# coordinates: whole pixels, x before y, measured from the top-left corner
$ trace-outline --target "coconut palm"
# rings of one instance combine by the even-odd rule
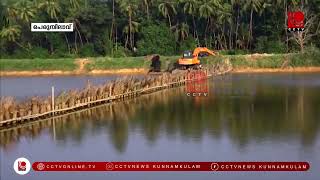
[[[70,6],[71,4],[72,9],[79,9],[80,7],[80,0],[69,0]]]
[[[197,14],[199,6],[199,4],[197,0],[181,0],[179,1],[185,5],[183,7],[184,13],[188,14],[192,16],[193,26],[193,37],[198,39],[198,35],[196,25],[195,19],[195,15]]]
[[[74,24],[74,28],[77,34],[77,36],[75,33],[75,42],[76,52],[77,50],[77,44],[76,37],[79,36],[80,42],[83,47],[83,43],[82,36],[79,29],[81,25],[80,21],[76,16],[77,11],[80,9],[80,4],[79,0],[69,0],[69,2],[71,6],[70,12],[68,17],[65,18],[65,22],[72,22]]]
[[[253,32],[253,12],[259,13],[260,10],[262,6],[262,0],[247,0],[244,5],[244,9],[246,10],[250,10],[250,16],[249,31],[248,44],[247,42],[248,47],[246,48],[249,48],[252,38]]]
[[[238,38],[239,34],[239,27],[241,22],[240,22],[241,20],[240,15],[241,15],[243,11],[241,11],[241,6],[243,6],[243,2],[245,1],[239,0],[231,0],[231,6],[236,10],[233,12],[236,12],[235,21],[236,22],[235,29],[235,40],[233,41],[237,42]],[[236,44],[235,43],[237,49],[237,43]]]
[[[202,1],[204,2],[200,5],[199,10],[200,17],[206,18],[208,22],[207,25],[206,29],[207,29],[210,19],[211,15],[213,15],[214,11],[214,9],[210,1],[211,0],[204,0],[206,1]]]
[[[117,49],[117,28],[115,14],[115,0],[112,0],[112,22],[110,30],[110,41],[111,39],[112,43],[115,43],[115,49]],[[113,53],[113,47],[112,49],[112,55]]]
[[[147,16],[148,20],[150,17],[150,12],[149,11],[151,10],[149,10],[152,3],[152,0],[141,0],[142,2],[142,4],[145,9]]]
[[[201,3],[201,5],[199,7],[199,13],[200,17],[204,18],[208,21],[207,22],[204,34],[205,35],[204,39],[205,37],[206,46],[207,44],[207,35],[208,29],[210,22],[212,16],[213,16],[215,9],[214,2],[211,0],[202,0]]]
[[[174,0],[165,0],[161,2],[158,7],[159,10],[164,17],[168,18],[170,29],[172,25],[171,19],[171,16],[177,14],[176,7],[175,9],[176,1]]]
[[[24,0],[20,0],[22,1],[19,1],[14,5],[17,17],[23,21],[28,22],[34,17],[35,17],[36,11],[36,9],[30,1]]]
[[[0,37],[7,40],[7,41],[12,42],[16,42],[16,40],[20,37],[21,33],[21,27],[17,25],[13,25],[6,27],[1,30],[0,33]]]
[[[131,25],[129,25],[129,24],[124,27],[123,32],[124,33],[126,34],[126,39],[125,44],[126,48],[130,42],[130,44],[132,49],[133,48],[134,48],[132,44],[131,43],[133,43],[134,39],[134,34],[138,32],[139,24],[139,23],[135,21],[131,21]]]
[[[6,26],[4,25],[7,24],[7,20],[5,14],[5,8],[0,2],[0,27]]]
[[[121,11],[127,14],[128,20],[128,25],[126,26],[127,30],[124,29],[124,32],[128,32],[127,35],[127,40],[129,40],[129,42],[128,44],[126,40],[126,48],[129,43],[131,49],[135,48],[134,47],[134,26],[135,26],[132,19],[136,12],[138,8],[136,0],[118,0],[119,6]]]
[[[43,9],[41,8],[45,9],[45,10],[50,17],[50,18],[55,19],[57,19],[58,16],[57,15],[61,10],[61,8],[59,2],[56,0],[43,0],[39,2],[38,7],[38,8]]]
[[[55,19],[59,24],[58,14],[61,10],[61,8],[60,4],[58,0],[39,0],[38,4],[38,8],[40,9],[44,9],[46,13],[50,16],[51,19]],[[69,53],[70,51],[70,46],[69,41],[65,33],[64,32],[64,37],[68,47]],[[53,48],[52,46],[51,49]]]
[[[218,16],[217,21],[221,29],[221,39],[222,40],[220,43],[221,48],[227,48],[226,32],[227,33],[229,33],[229,46],[231,46],[231,33],[233,26],[231,10],[231,5],[227,3],[225,3],[221,6],[223,7],[217,11]],[[226,28],[226,25],[229,25],[229,28]]]
[[[189,27],[187,23],[179,23],[177,24],[171,28],[173,31],[175,35],[176,39],[176,41],[182,41],[186,39],[188,37],[189,33]]]
[[[1,26],[0,27],[4,27],[8,25],[14,23],[12,22],[16,21],[17,17],[17,11],[15,7],[16,6],[5,4],[0,3],[0,16],[1,20],[0,18],[1,24],[0,24]]]

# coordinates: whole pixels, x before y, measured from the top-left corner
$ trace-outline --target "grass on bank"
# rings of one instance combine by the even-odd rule
[[[320,66],[320,50],[316,48],[307,48],[304,53],[284,54],[266,54],[232,55],[224,55],[212,56],[201,58],[202,64],[214,64],[228,58],[233,65],[234,68],[277,68],[300,67]],[[79,67],[75,62],[75,58],[67,58],[63,59],[0,59],[0,71],[30,71],[53,70],[70,71],[75,70]],[[105,70],[139,68],[149,69],[151,64],[151,56],[146,56],[142,57],[127,57],[117,58],[103,57],[87,58],[91,61],[84,66],[87,71],[94,70]],[[181,56],[160,56],[162,70],[166,70],[174,64]]]
[[[55,70],[70,71],[75,70],[78,66],[74,63],[74,59],[70,58],[71,59],[0,59],[0,71],[36,71]]]
[[[103,57],[93,58],[89,58],[91,62],[86,65],[86,69],[89,71],[94,69],[99,70],[109,70],[126,68],[130,69],[131,68],[142,68],[149,69],[151,64],[151,62],[150,57],[145,56],[147,57],[133,57],[117,58]],[[178,56],[160,56],[161,64],[162,69],[164,70],[168,68],[169,64],[176,62],[176,60],[180,57]]]
[[[229,58],[234,68],[281,68],[287,59],[286,55],[280,54],[276,54],[272,55],[263,56],[257,56],[251,55],[253,56],[243,55],[239,55],[229,56]],[[289,62],[286,64],[289,65]]]
[[[262,54],[240,55],[230,55],[224,56],[229,58],[234,68],[275,68],[298,67],[303,67],[320,66],[320,50],[314,47],[310,47],[305,49],[304,53],[300,53],[280,54]]]

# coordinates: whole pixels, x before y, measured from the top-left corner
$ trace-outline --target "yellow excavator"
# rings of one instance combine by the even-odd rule
[[[211,55],[216,55],[217,53],[205,47],[198,47],[194,49],[193,52],[189,50],[188,51],[184,51],[182,58],[178,59],[176,63],[169,65],[166,71],[171,73],[175,70],[184,70],[192,68],[193,69],[197,69],[201,68],[201,63],[199,57],[201,57]],[[151,59],[152,63],[150,67],[151,67],[148,73],[151,74],[157,74],[161,73],[161,67],[160,56],[158,55],[153,55]]]
[[[177,65],[179,69],[197,68],[199,67],[201,63],[200,62],[199,57],[201,57],[209,55],[216,55],[217,53],[205,47],[196,47],[193,52],[189,50],[190,51],[186,51],[183,53],[183,57],[178,60]]]

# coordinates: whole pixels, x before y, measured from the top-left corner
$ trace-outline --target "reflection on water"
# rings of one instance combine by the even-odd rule
[[[101,144],[108,142],[112,144],[115,151],[125,160],[130,157],[128,150],[133,148],[135,143],[130,137],[136,137],[135,142],[146,140],[147,144],[141,147],[146,155],[158,155],[146,147],[160,147],[165,148],[173,142],[177,144],[181,143],[196,142],[190,146],[196,148],[198,143],[206,143],[208,147],[221,145],[215,145],[214,141],[224,141],[225,137],[231,141],[227,144],[222,144],[226,149],[235,148],[240,152],[252,147],[252,143],[259,143],[263,148],[251,156],[259,156],[259,153],[263,154],[265,148],[278,153],[277,146],[282,143],[289,144],[287,151],[293,151],[297,153],[302,149],[304,151],[310,149],[314,151],[319,145],[320,106],[320,74],[306,74],[294,75],[290,74],[272,75],[252,75],[241,74],[224,77],[218,77],[209,81],[210,90],[209,97],[201,97],[193,98],[185,96],[185,88],[181,87],[173,89],[165,90],[126,101],[101,106],[57,118],[24,125],[19,128],[0,131],[1,141],[1,149],[9,155],[18,148],[22,138],[26,138],[33,142],[38,142],[37,138],[49,135],[51,139],[48,143],[63,148],[68,148],[70,143],[78,150],[85,145],[94,148],[99,148]],[[106,135],[109,141],[91,143],[102,134]],[[196,150],[192,155],[182,153],[181,157],[200,157]],[[311,159],[317,159],[316,153],[310,153]],[[313,166],[320,167],[319,162],[313,162]],[[176,147],[181,152],[186,150],[181,149],[184,145]],[[293,79],[297,79],[298,84],[292,84]],[[220,154],[226,158],[232,154]],[[162,135],[167,136],[167,140],[163,140]],[[312,178],[318,176],[313,173]],[[291,180],[296,177],[291,175]],[[58,153],[52,156],[60,156]],[[76,159],[77,151],[74,155]],[[160,139],[161,143],[157,143]]]
[[[150,142],[156,141],[159,134],[164,132],[170,136],[178,135],[184,138],[190,138],[195,141],[201,139],[202,135],[207,132],[214,138],[219,138],[223,132],[228,134],[234,142],[240,145],[244,145],[251,140],[259,140],[259,138],[270,138],[276,141],[280,138],[289,138],[293,136],[300,139],[303,145],[312,145],[315,140],[319,126],[319,118],[320,100],[319,87],[305,87],[301,86],[297,88],[288,86],[282,84],[276,88],[272,85],[246,80],[237,80],[231,76],[217,78],[210,82],[210,97],[191,98],[186,96],[184,87],[162,91],[126,101],[101,106],[64,116],[55,118],[55,134],[59,143],[70,140],[79,142],[89,133],[100,133],[106,129],[105,133],[110,133],[115,148],[119,151],[124,151],[129,134],[138,128]],[[15,128],[1,133],[1,144],[4,148],[11,143],[15,143],[21,136],[29,136],[33,137],[39,135],[42,130],[49,128],[52,134],[52,120],[37,122],[22,128]]]

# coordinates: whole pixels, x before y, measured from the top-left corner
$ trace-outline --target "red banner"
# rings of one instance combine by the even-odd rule
[[[35,162],[32,166],[33,170],[38,171],[307,171],[310,167],[309,162]]]

